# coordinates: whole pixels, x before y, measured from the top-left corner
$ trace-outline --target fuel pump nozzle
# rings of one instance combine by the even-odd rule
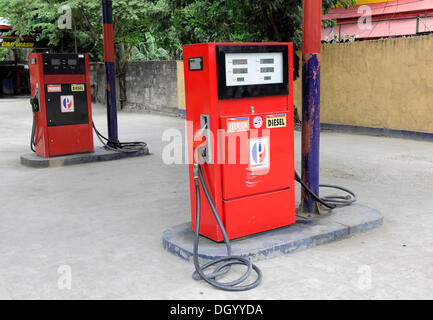
[[[210,116],[206,114],[200,114],[200,129],[194,136],[194,141],[198,142],[198,145],[193,148],[197,151],[197,158],[198,163],[212,163],[212,136],[210,128]]]
[[[38,112],[40,111],[39,98],[39,90],[37,86],[36,86],[35,90],[35,94],[34,96],[30,98],[30,103],[32,107],[32,111],[34,112]]]
[[[30,103],[32,107],[33,116],[33,120],[32,127],[30,143],[30,147],[33,152],[35,152],[35,140],[36,120],[36,112],[40,112],[40,104],[39,99],[40,99],[38,86],[36,83],[35,94],[35,95],[30,98]]]

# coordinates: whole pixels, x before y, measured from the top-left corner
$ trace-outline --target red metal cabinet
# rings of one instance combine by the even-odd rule
[[[188,144],[188,159],[190,159],[190,181],[192,228],[195,228],[196,203],[193,176],[193,158],[195,133],[201,130],[200,115],[209,115],[209,128],[211,132],[211,162],[202,166],[205,181],[218,212],[230,239],[236,238],[292,224],[295,220],[293,136],[293,84],[292,43],[207,43],[205,44],[187,45],[183,46],[186,101],[186,112]],[[204,195],[201,193],[202,214],[200,230],[200,234],[217,241],[222,241],[223,237]]]

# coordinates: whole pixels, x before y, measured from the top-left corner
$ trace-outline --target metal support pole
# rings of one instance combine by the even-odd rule
[[[321,29],[322,0],[303,0],[303,32],[302,65],[302,143],[302,179],[315,194],[319,195],[319,155],[320,133],[320,73]],[[317,207],[314,200],[308,192],[302,189],[302,211],[309,213],[317,213]]]
[[[13,50],[14,54],[15,74],[16,72],[16,85],[17,93],[21,93],[21,76],[19,67],[18,62],[18,54],[17,50]]]
[[[101,2],[103,21],[104,54],[105,67],[106,73],[106,88],[107,110],[108,136],[108,139],[112,141],[118,141],[117,111],[116,106],[115,70],[115,59],[113,27],[112,10],[112,0],[102,0]]]

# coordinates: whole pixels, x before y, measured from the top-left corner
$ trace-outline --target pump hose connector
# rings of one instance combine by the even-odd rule
[[[219,289],[227,291],[243,291],[252,289],[258,286],[262,279],[262,274],[259,268],[247,258],[240,256],[236,256],[232,255],[231,245],[224,227],[209,193],[204,180],[200,164],[194,164],[194,170],[193,172],[196,196],[196,222],[194,235],[193,254],[194,265],[196,270],[193,274],[193,279],[198,280],[202,280]],[[200,190],[200,183],[216,220],[222,232],[227,249],[227,256],[209,262],[200,267],[198,257],[200,219],[201,213]],[[241,277],[234,281],[222,283],[216,280],[216,278],[228,272],[232,265],[243,265],[247,266],[247,270]],[[244,285],[238,285],[248,279],[253,269],[258,276],[254,282]],[[205,274],[204,272],[208,267],[219,264],[211,274]]]

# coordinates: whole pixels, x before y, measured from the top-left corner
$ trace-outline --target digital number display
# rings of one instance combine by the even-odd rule
[[[248,68],[237,68],[233,69],[233,74],[244,74],[248,73]]]
[[[226,86],[241,86],[260,85],[279,84],[283,83],[284,77],[283,71],[284,67],[283,54],[282,52],[232,52],[234,53],[227,52],[224,60],[226,73],[225,74]]]
[[[272,58],[268,58],[270,59],[260,59],[260,63],[263,64],[272,64],[274,63],[274,59]]]
[[[68,74],[86,74],[85,57],[87,56],[83,55],[81,56],[84,58],[80,58],[80,55],[74,54],[48,54],[42,53],[42,59],[44,68],[43,70],[44,74],[49,74],[51,75],[56,74],[60,75],[61,74],[65,75]]]
[[[264,67],[266,68],[261,68],[260,71],[261,73],[265,73],[274,72],[274,68],[272,67]]]
[[[246,59],[234,59],[233,61],[232,59],[232,64],[235,65],[244,65],[248,63],[248,60]]]

